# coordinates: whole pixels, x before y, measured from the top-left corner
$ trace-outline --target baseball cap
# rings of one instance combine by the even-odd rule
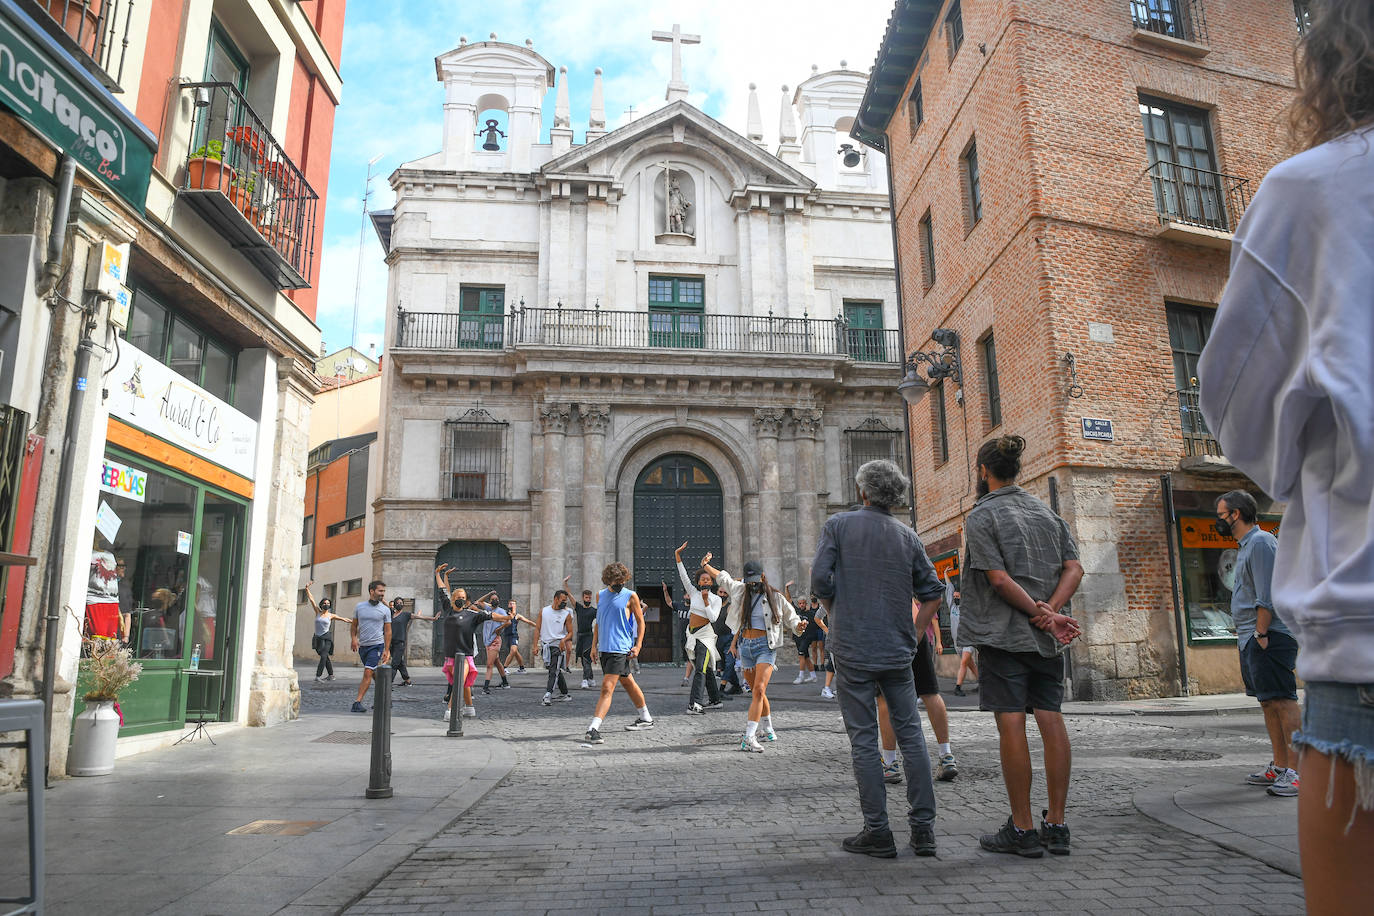
[[[743,569],[743,574],[744,582],[748,584],[755,584],[761,581],[763,574],[763,570],[760,564],[754,561],[745,562]]]

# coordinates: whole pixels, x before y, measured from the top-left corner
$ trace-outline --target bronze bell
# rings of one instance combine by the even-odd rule
[[[486,151],[499,151],[501,147],[497,138],[498,136],[505,137],[506,133],[500,130],[496,119],[488,119],[486,122],[486,127],[478,130],[476,135],[481,136],[485,135],[485,141],[481,148]]]

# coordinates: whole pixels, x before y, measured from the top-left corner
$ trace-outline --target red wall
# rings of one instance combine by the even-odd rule
[[[349,458],[343,457],[307,475],[304,514],[307,518],[314,513],[314,563],[319,563],[361,553],[365,542],[365,528],[359,528],[331,537],[326,536],[328,527],[346,520],[346,507]],[[318,486],[319,501],[316,505],[316,490]]]
[[[152,0],[152,9],[135,112],[139,120],[161,139],[164,122],[166,96],[170,80],[174,73],[184,16],[185,0]]]

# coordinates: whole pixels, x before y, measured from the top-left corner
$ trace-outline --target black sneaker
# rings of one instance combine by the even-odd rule
[[[707,710],[713,710],[722,709],[724,705],[720,700],[706,704],[703,708]]]
[[[866,826],[860,833],[842,841],[842,848],[847,852],[867,855],[879,858],[894,858],[898,855],[891,830],[874,831]]]
[[[489,684],[483,686],[482,691],[484,695],[491,695],[491,689]]]
[[[503,680],[500,685],[500,689],[512,689],[508,681]]]
[[[999,853],[1011,853],[1029,858],[1038,858],[1043,856],[1044,852],[1039,833],[1033,829],[1022,832],[1017,829],[1012,818],[1008,817],[1004,825],[994,834],[981,835],[979,842],[982,849]]]
[[[1048,810],[1043,810],[1040,831],[1040,839],[1043,846],[1053,855],[1070,855],[1070,829],[1065,825],[1051,825],[1047,821]]]
[[[597,729],[592,728],[587,730],[584,739],[586,743],[594,745],[600,745],[604,743],[604,740]]]
[[[957,696],[967,696],[961,685],[956,685],[953,692]]]
[[[913,828],[909,844],[917,856],[928,857],[936,855],[936,843],[933,829],[928,827]]]

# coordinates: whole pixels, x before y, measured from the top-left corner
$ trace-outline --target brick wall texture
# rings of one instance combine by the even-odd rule
[[[888,126],[907,348],[932,350],[931,330],[950,327],[960,335],[965,384],[947,389],[949,457],[942,463],[934,442],[933,397],[911,408],[913,468],[921,534],[928,542],[958,534],[974,496],[974,452],[990,436],[1015,432],[1028,440],[1022,483],[1047,500],[1053,477],[1060,509],[1079,539],[1087,575],[1073,607],[1086,629],[1071,653],[1076,695],[1109,698],[1170,695],[1179,689],[1178,650],[1160,476],[1168,473],[1186,500],[1210,507],[1210,496],[1248,482],[1237,474],[1180,472],[1184,451],[1165,302],[1215,307],[1225,282],[1230,254],[1224,241],[1162,239],[1139,108],[1141,94],[1178,102],[1206,111],[1219,172],[1244,178],[1251,194],[1269,169],[1290,154],[1284,119],[1294,91],[1293,50],[1298,36],[1288,0],[1203,0],[1207,40],[1190,46],[1153,41],[1134,30],[1128,0],[963,0],[964,42],[951,60],[947,32],[936,27],[906,91],[920,78],[925,121],[913,131],[904,105]],[[1187,658],[1194,691],[1240,689],[1234,646],[1190,646]],[[988,410],[987,370],[979,340],[994,334],[1002,418],[994,429]],[[983,218],[972,221],[965,154],[976,140]],[[918,222],[930,212],[935,250],[935,283],[925,284]],[[1082,417],[1112,419],[1115,441],[1092,441],[1082,436]],[[1090,323],[1110,326],[1110,341],[1090,338]],[[1072,353],[1078,393],[1064,356]]]

